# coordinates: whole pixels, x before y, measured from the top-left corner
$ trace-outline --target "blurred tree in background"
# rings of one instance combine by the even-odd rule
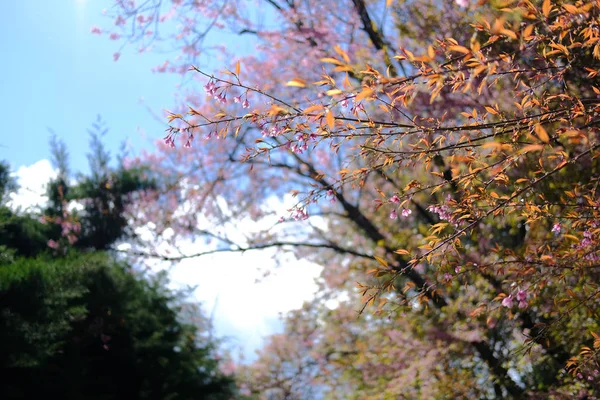
[[[91,133],[90,176],[70,177],[68,169],[66,146],[54,137],[52,147],[59,177],[48,185],[49,202],[42,215],[27,214],[0,204],[0,375],[0,397],[4,399],[28,399],[46,397],[68,399],[231,399],[236,390],[232,377],[223,373],[217,343],[209,334],[210,324],[197,308],[186,300],[188,293],[169,289],[166,274],[145,273],[119,260],[110,248],[118,240],[126,240],[129,233],[124,209],[135,193],[153,185],[141,169],[128,169],[121,163],[115,169],[109,165],[111,160],[101,144],[102,128],[100,118]],[[0,180],[2,200],[15,186],[11,182],[8,165],[3,162],[0,166]]]
[[[197,253],[166,254],[149,245],[145,255],[176,260],[218,251],[245,251],[277,248],[324,265],[318,298],[286,318],[286,334],[273,336],[245,377],[246,389],[265,399],[309,398],[320,395],[332,398],[588,398],[599,393],[600,312],[598,154],[600,4],[596,1],[349,0],[332,2],[283,0],[248,2],[178,0],[173,2],[151,1],[116,1],[108,34],[144,49],[176,48],[181,52],[156,67],[156,72],[190,73],[203,87],[189,86],[168,118],[172,126],[156,152],[139,161],[151,165],[158,183],[153,196],[146,196],[135,206],[152,212],[136,214],[139,224],[152,220],[157,236],[168,236],[175,247],[179,238],[203,238],[214,247]],[[255,52],[243,54],[209,45],[214,34],[254,38]],[[191,66],[216,53],[226,60],[228,69],[216,75]],[[255,220],[254,230],[239,236],[236,223]],[[277,216],[273,204],[287,204],[290,212]],[[356,316],[365,307],[374,314]]]

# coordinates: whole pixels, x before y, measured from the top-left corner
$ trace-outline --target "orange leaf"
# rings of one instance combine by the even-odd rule
[[[335,119],[332,112],[329,110],[326,114],[326,121],[331,131],[335,126]]]
[[[324,106],[319,104],[305,108],[303,112],[305,114],[309,114],[315,111],[319,111],[324,109]]]
[[[549,0],[544,0],[542,7],[543,16],[548,17],[551,11],[551,1]]]
[[[573,14],[577,14],[579,13],[579,9],[573,5],[569,4],[563,4],[563,6],[562,6],[568,13]]]
[[[537,144],[533,144],[525,146],[521,149],[521,153],[524,153],[522,154],[529,152],[541,151],[543,149],[543,145]]]
[[[466,54],[468,54],[472,51],[467,48],[462,46],[456,45],[452,46],[449,46],[449,50]]]
[[[540,123],[535,126],[535,131],[540,140],[545,143],[549,143],[550,138],[547,132]]]
[[[355,101],[357,102],[370,96],[373,94],[373,90],[369,88],[366,88],[356,96]]]

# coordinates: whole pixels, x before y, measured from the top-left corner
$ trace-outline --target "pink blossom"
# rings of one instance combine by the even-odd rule
[[[462,268],[461,266],[456,266],[455,269],[455,271],[457,274],[461,272]]]
[[[412,210],[408,209],[404,208],[406,209],[403,209],[401,213],[402,217],[408,217],[412,212]]]
[[[115,62],[119,60],[120,56],[120,53],[119,52],[115,52],[113,55],[113,59]]]
[[[249,103],[247,99],[245,99],[242,104],[242,108],[249,108]]]
[[[164,143],[170,147],[173,148],[175,147],[175,144],[173,138],[170,136],[169,136],[164,139]]]
[[[327,191],[327,197],[329,198],[331,202],[336,202],[335,192],[331,189]]]
[[[394,208],[390,214],[389,218],[394,220],[397,219],[398,215],[397,216],[397,212]]]
[[[518,301],[525,301],[527,298],[527,293],[523,290],[519,290],[516,296]]]
[[[469,0],[455,0],[455,3],[459,6],[464,8],[468,7],[469,3]]]
[[[90,32],[93,34],[101,35],[102,33],[102,32],[101,28],[95,25],[91,27]]]
[[[241,101],[241,96],[235,96],[233,99],[234,103],[241,103],[242,99]]]
[[[205,137],[205,139],[211,139],[213,136],[217,136],[217,132],[215,131],[210,131]]]
[[[398,204],[400,203],[400,199],[398,195],[395,194],[388,200],[393,203]]]
[[[47,246],[53,249],[57,249],[59,246],[58,242],[55,241],[51,239],[47,241]]]
[[[117,26],[125,25],[126,21],[122,16],[118,16],[115,21],[114,24]]]
[[[444,275],[444,280],[448,282],[452,280],[452,276],[451,274],[446,272]]]
[[[295,209],[293,213],[292,218],[297,221],[304,220],[308,219],[309,217],[307,213],[302,209]]]
[[[551,232],[557,235],[561,233],[561,226],[558,222],[553,225]]]
[[[513,298],[511,294],[503,299],[501,304],[505,307],[510,308],[513,306]]]
[[[521,309],[523,309],[527,307],[528,306],[528,302],[524,300],[523,301],[519,301],[518,306]]]
[[[208,94],[212,95],[212,91],[214,90],[215,86],[213,82],[209,81],[205,86],[204,84],[204,89]]]
[[[114,32],[111,32],[113,33],[110,33],[109,38],[112,40],[117,40],[121,37],[120,36],[118,33]]]

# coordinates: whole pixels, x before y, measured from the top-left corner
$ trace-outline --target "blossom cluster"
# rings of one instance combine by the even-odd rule
[[[61,227],[61,237],[65,237],[69,244],[72,245],[77,242],[78,238],[77,237],[81,230],[81,226],[79,222],[73,221],[70,215],[65,210],[63,213],[63,217],[56,217],[44,216],[40,217],[39,221],[43,224],[53,223]],[[60,245],[59,241],[51,239],[47,241],[47,246],[53,249],[58,249]]]
[[[513,295],[511,294],[505,297],[502,301],[501,305],[508,308],[512,308],[514,304],[515,298],[515,297],[518,302],[518,307],[522,309],[526,308],[528,305],[527,299],[528,295],[526,291],[522,290],[519,290],[513,298]]]
[[[389,202],[396,204],[400,204],[401,200],[397,194],[394,194],[389,200]],[[407,208],[403,208],[401,212],[401,216],[405,218],[411,215],[413,211]],[[396,209],[393,209],[389,217],[394,220],[398,218],[398,214]]]

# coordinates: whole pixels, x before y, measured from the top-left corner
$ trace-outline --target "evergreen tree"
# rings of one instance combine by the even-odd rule
[[[184,294],[167,289],[168,282],[164,274],[142,275],[126,264],[119,262],[107,251],[116,240],[127,238],[125,208],[133,193],[151,185],[141,169],[129,170],[122,165],[115,169],[110,168],[110,158],[101,143],[102,127],[99,121],[92,134],[90,160],[91,176],[80,176],[71,184],[66,146],[54,137],[51,142],[55,163],[59,170],[58,178],[49,185],[49,202],[43,216],[22,215],[0,204],[0,399],[23,399],[49,397],[63,399],[227,399],[235,395],[233,378],[220,372],[216,344],[198,330],[198,326],[184,321],[180,313],[186,305]],[[0,162],[0,200],[13,188],[7,164]],[[84,203],[83,212],[69,211],[68,203],[73,200]]]

